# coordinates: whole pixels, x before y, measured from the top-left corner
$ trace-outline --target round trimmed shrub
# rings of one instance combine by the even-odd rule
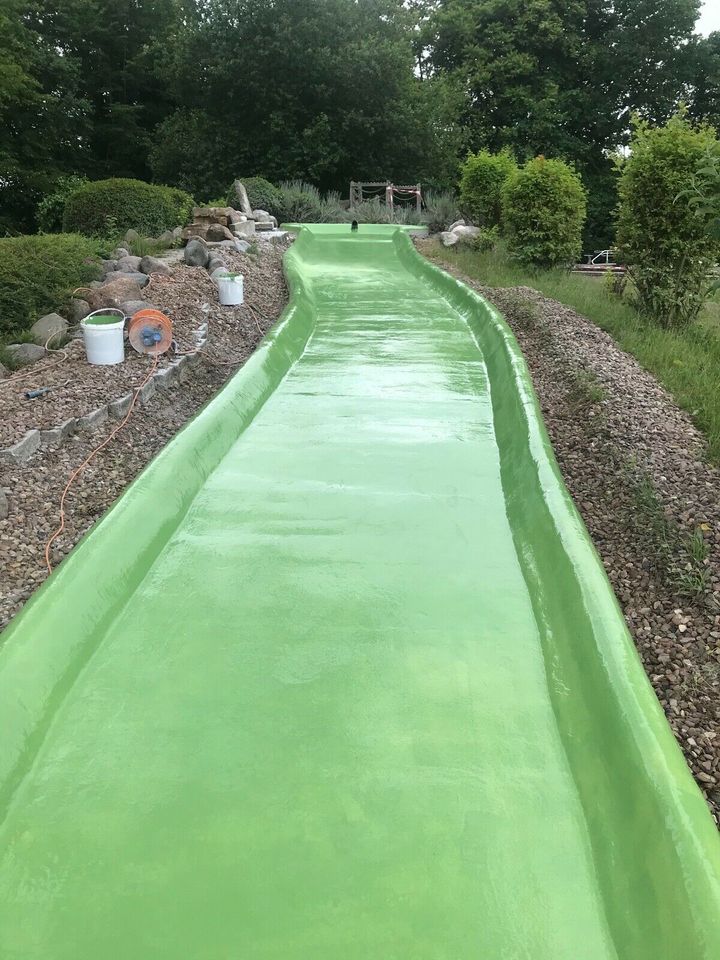
[[[239,178],[245,187],[252,210],[259,209],[264,210],[276,216],[280,205],[280,191],[269,181],[261,177]],[[238,200],[232,184],[228,192],[227,204],[236,208]]]
[[[88,238],[75,234],[42,234],[40,235],[0,238],[0,340],[29,328],[38,317],[56,310],[61,310],[68,301],[73,290],[99,277],[100,269],[95,243]]]
[[[567,266],[577,262],[582,250],[582,232],[586,217],[586,193],[578,174],[563,161],[540,156],[529,161],[508,179],[502,191],[503,224],[509,250],[525,263],[544,268]]]
[[[619,187],[620,200],[617,238],[619,250],[633,283],[635,304],[647,318],[665,327],[685,326],[696,319],[707,297],[713,271],[720,255],[720,239],[700,213],[705,206],[711,212],[714,204],[696,191],[704,176],[713,171],[707,159],[720,148],[713,129],[706,126],[695,127],[681,112],[662,127],[653,128],[644,122],[636,122],[629,157],[622,163]]]
[[[147,236],[152,236],[187,222],[192,211],[193,201],[189,194],[176,188],[146,183],[138,180],[118,178],[92,182],[74,192],[66,201],[63,223],[65,232],[78,232],[88,236],[109,236],[123,232],[131,228]]]
[[[460,185],[460,207],[464,215],[479,226],[494,226],[500,224],[502,215],[502,190],[505,183],[517,170],[517,164],[512,154],[506,149],[494,155],[485,149],[475,154],[470,154],[462,167]]]

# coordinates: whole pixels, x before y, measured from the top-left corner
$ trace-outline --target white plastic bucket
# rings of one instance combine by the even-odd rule
[[[239,305],[244,302],[243,275],[239,274],[228,274],[225,276],[218,276],[219,301],[223,305]]]
[[[84,342],[88,363],[96,365],[112,365],[124,362],[124,333],[125,317],[123,312],[114,308],[107,309],[94,311],[81,321]]]

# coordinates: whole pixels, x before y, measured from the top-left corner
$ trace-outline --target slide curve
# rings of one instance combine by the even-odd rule
[[[505,321],[480,296],[422,259],[400,228],[305,226],[286,256],[291,305],[245,366],[157,457],[32,599],[6,632],[0,654],[0,958],[12,960],[715,960],[720,956],[720,845],[714,825],[646,678],[599,559],[559,475],[523,358]]]

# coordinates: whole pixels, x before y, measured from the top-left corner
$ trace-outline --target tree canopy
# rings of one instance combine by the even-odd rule
[[[300,178],[346,192],[349,179],[395,179],[441,187],[457,185],[459,168],[468,151],[511,149],[520,163],[541,153],[574,163],[589,191],[589,230],[607,228],[616,197],[612,153],[628,141],[631,114],[662,123],[684,101],[692,118],[720,122],[720,34],[702,38],[693,33],[700,0],[228,0],[0,0],[0,229],[32,230],[35,205],[59,177],[78,174],[97,180],[112,176],[150,179],[189,190],[203,201],[224,195],[232,178],[250,173],[276,180]]]

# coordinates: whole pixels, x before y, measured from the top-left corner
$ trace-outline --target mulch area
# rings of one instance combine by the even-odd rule
[[[562,474],[603,562],[648,675],[676,737],[716,820],[720,819],[720,470],[705,460],[706,445],[701,434],[657,381],[592,322],[528,287],[486,288],[440,262],[493,303],[507,318],[525,355]]]
[[[253,352],[267,329],[274,323],[287,303],[287,291],[282,269],[282,256],[289,242],[260,244],[256,255],[227,255],[228,264],[245,275],[246,304],[237,308],[219,307],[215,286],[203,269],[180,266],[170,277],[157,276],[147,285],[148,298],[172,315],[175,332],[195,330],[202,322],[209,321],[208,340],[201,364],[192,369],[181,383],[175,383],[166,391],[156,393],[148,407],[137,406],[128,424],[82,473],[67,499],[67,529],[55,543],[52,561],[57,566],[86,531],[99,519],[141,470]],[[55,450],[45,450],[23,466],[0,465],[0,490],[6,490],[9,509],[7,517],[0,522],[0,630],[6,625],[47,575],[44,559],[45,543],[58,525],[58,500],[70,474],[117,424],[109,423],[91,433],[78,433]],[[133,359],[135,383],[139,383],[150,368],[148,357]],[[123,393],[116,382],[106,400]]]

